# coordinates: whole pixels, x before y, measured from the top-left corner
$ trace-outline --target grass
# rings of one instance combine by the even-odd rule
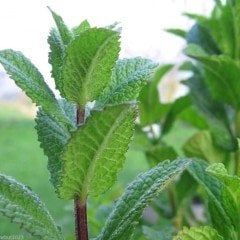
[[[47,168],[47,159],[43,154],[43,152],[39,145],[34,127],[34,120],[26,117],[17,110],[9,107],[0,106],[0,172],[4,174],[12,176],[17,180],[29,186],[33,191],[37,193],[42,200],[46,205],[58,225],[62,227],[62,230],[65,236],[70,236],[74,233],[73,210],[73,203],[70,201],[65,201],[57,198],[53,188],[49,182],[49,174]],[[123,171],[119,175],[119,180],[110,191],[104,195],[89,202],[89,220],[91,227],[91,232],[94,236],[102,226],[111,208],[109,202],[118,198],[121,194],[125,186],[139,173],[148,169],[148,165],[142,152],[128,151],[127,158]],[[165,139],[168,143],[174,144],[181,155],[181,146],[184,142],[194,131],[189,131],[177,125]],[[38,239],[27,234],[17,226],[13,224],[7,218],[0,216],[0,236],[7,235],[23,235],[25,239]]]

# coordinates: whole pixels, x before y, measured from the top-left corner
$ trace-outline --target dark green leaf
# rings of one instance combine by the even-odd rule
[[[96,240],[114,240],[123,239],[121,238],[124,234],[125,240],[132,232],[132,230],[139,220],[141,216],[143,211],[146,207],[160,191],[161,191],[179,175],[188,165],[190,161],[186,159],[178,159],[172,162],[164,162],[159,164],[159,165],[145,173],[140,174],[132,183],[128,186],[123,195],[116,204],[115,208],[109,217],[107,221],[105,226]]]
[[[157,87],[160,82],[162,78],[173,66],[171,65],[166,65],[159,67],[156,71],[152,79],[148,82],[146,86],[144,86],[139,96],[139,98],[140,104],[139,102],[140,110],[140,120],[142,125],[147,125],[155,123],[159,123],[161,118],[165,116],[169,110],[170,106],[170,104],[161,104]]]
[[[204,159],[210,163],[219,162],[223,161],[224,160],[226,156],[226,152],[224,151],[214,144],[212,137],[210,133],[210,132],[205,130],[197,133],[188,140],[184,145],[184,151],[187,157],[196,157],[202,159]]]
[[[48,240],[61,240],[63,239],[62,235],[59,230],[51,216],[46,207],[41,201],[37,195],[33,192],[26,186],[18,182],[12,178],[4,175],[0,174],[0,212],[7,217],[11,219],[11,221],[19,225],[24,229],[33,235]],[[4,231],[4,229],[1,230]]]
[[[192,162],[188,169],[189,172],[198,183],[206,190],[208,197],[208,206],[211,219],[213,226],[225,239],[233,240],[234,227],[236,223],[236,217],[237,207],[231,194],[227,188],[216,178],[207,173],[205,169],[209,166],[205,162],[198,160]]]

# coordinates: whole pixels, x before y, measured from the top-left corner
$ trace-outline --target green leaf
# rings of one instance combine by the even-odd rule
[[[207,121],[206,120],[201,112],[200,113],[198,109],[195,105],[191,105],[191,106],[185,109],[179,114],[178,119],[179,119],[184,122],[189,124],[194,127],[202,130],[203,129],[207,129],[208,127]]]
[[[52,29],[50,32],[48,39],[49,47],[50,45],[49,60],[50,65],[51,63],[52,69],[51,74],[55,81],[56,88],[59,90],[61,95],[63,95],[63,87],[61,75],[62,71],[63,60],[65,55],[65,47],[61,37],[59,33],[56,29]]]
[[[207,168],[207,172],[211,173],[212,174],[216,177],[226,186],[231,190],[231,193],[237,201],[238,202],[240,201],[240,179],[238,176],[234,175],[229,175],[225,167],[222,163],[214,163],[216,164],[212,164]],[[236,204],[239,205],[238,203]]]
[[[225,167],[222,163],[216,163],[211,165],[205,170],[209,173],[216,177],[218,180],[224,184],[224,186],[229,190],[223,193],[228,194],[229,192],[234,200],[237,212],[235,212],[236,219],[235,220],[235,228],[238,233],[238,237],[240,233],[240,187],[240,179],[238,176],[234,175],[229,175]]]
[[[139,220],[141,216],[143,211],[146,207],[154,198],[161,191],[179,175],[188,165],[190,161],[186,159],[178,159],[172,162],[167,161],[159,164],[158,166],[152,169],[147,172],[141,174],[129,185],[122,196],[118,201],[114,209],[107,220],[105,226],[96,240],[117,240],[121,238],[124,233],[127,240],[127,232],[129,236],[132,232],[132,230]]]
[[[235,151],[238,147],[237,141],[232,132],[229,119],[228,118],[228,114],[225,105],[218,101],[214,100],[206,85],[204,76],[202,74],[196,66],[192,65],[192,71],[195,74],[184,83],[189,87],[190,91],[190,95],[192,99],[195,106],[201,111],[198,112],[204,116],[208,124],[208,126],[212,135],[214,143],[218,146],[227,151]]]
[[[204,159],[210,163],[219,162],[220,162],[224,160],[226,156],[226,152],[224,151],[214,144],[212,137],[209,131],[205,130],[197,133],[190,138],[184,145],[184,151],[187,157],[196,157],[202,159]]]
[[[45,154],[48,158],[48,168],[50,172],[50,180],[56,189],[60,179],[59,172],[62,168],[62,164],[60,160],[60,156],[62,153],[64,147],[70,138],[70,134],[67,128],[62,123],[57,121],[52,117],[46,113],[41,109],[39,109],[36,119],[36,128],[38,135],[38,140],[41,144],[40,145],[43,149]],[[69,118],[73,120],[73,116],[76,116],[74,109],[70,104],[65,101],[62,101],[61,104],[66,114]],[[74,122],[71,123],[75,126]]]
[[[217,54],[215,55],[221,54],[221,52],[217,44],[206,27],[204,25],[200,24],[195,24],[186,35],[186,39],[188,44],[194,44],[198,45],[205,51],[209,54]]]
[[[202,227],[192,227],[189,229],[185,227],[184,226],[183,230],[178,233],[177,236],[174,237],[173,240],[224,240],[224,238],[218,234],[218,232],[214,229],[210,227],[206,226]]]
[[[183,97],[179,98],[172,104],[170,109],[163,124],[162,125],[161,134],[163,135],[168,133],[173,125],[174,122],[179,114],[187,108],[192,104],[191,100],[188,95]]]
[[[146,83],[155,68],[156,68],[157,64],[147,59],[138,58],[128,59],[119,60],[113,70],[112,75],[109,86],[104,90],[97,102],[95,106],[103,106],[107,104],[117,104],[127,102],[133,100],[137,98],[142,88]]]
[[[173,66],[174,65],[163,65],[165,66],[160,66],[155,72],[154,76],[152,78],[142,90],[140,93],[139,98],[140,104],[139,102],[140,110],[140,117],[141,125],[144,125],[143,126],[155,123],[159,123],[161,118],[165,116],[168,112],[170,108],[171,104],[161,104],[157,87],[160,82],[162,78]]]
[[[151,167],[157,166],[156,165],[160,162],[161,162],[165,160],[173,160],[177,158],[177,154],[173,147],[164,145],[155,145],[148,149],[147,150],[145,153],[147,157],[149,163]]]
[[[63,238],[59,230],[51,216],[45,206],[41,201],[38,196],[27,187],[10,177],[0,174],[0,212],[7,217],[11,219],[11,221],[17,224],[22,228],[34,235],[46,240],[53,239],[51,240],[59,239],[63,239]]]
[[[88,101],[92,101],[98,98],[109,82],[111,77],[111,71],[115,64],[120,50],[119,43],[119,35],[117,32],[101,28],[92,28],[85,31],[74,39],[67,47],[66,50],[67,54],[64,62],[62,75],[63,79],[63,87],[65,99],[78,104],[82,109]]]
[[[142,227],[143,233],[148,240],[172,240],[172,235],[174,232],[174,228],[172,227],[165,228],[159,231],[153,229],[153,228],[146,226],[144,226]]]
[[[62,18],[62,17],[57,14],[52,10],[50,9],[52,8],[48,7],[52,15],[56,25],[59,33],[61,37],[61,39],[64,45],[68,45],[72,40],[73,39],[73,35],[71,31],[71,29],[70,31],[64,22]]]
[[[207,173],[205,169],[209,166],[205,162],[198,160],[192,162],[188,169],[189,172],[198,183],[206,190],[208,198],[208,206],[211,219],[213,227],[226,239],[233,239],[234,229],[236,226],[238,215],[236,217],[237,207],[231,194],[229,190],[216,178]]]
[[[185,30],[179,29],[175,29],[171,28],[173,29],[166,29],[166,32],[170,33],[177,36],[185,39],[187,32]]]
[[[61,183],[59,187],[59,194],[62,198],[73,199],[75,195],[80,196],[81,201],[85,202],[88,195],[97,196],[103,193],[110,188],[116,179],[117,173],[122,167],[125,159],[125,155],[131,138],[133,134],[134,124],[136,116],[136,106],[128,103],[123,105],[119,105],[106,107],[103,111],[93,111],[86,121],[86,123],[78,128],[76,132],[73,133],[71,138],[64,150],[62,157],[62,162],[63,166],[61,176],[62,176]]]
[[[233,105],[235,108],[240,109],[240,81],[238,81],[240,73],[240,68],[236,62],[229,57],[221,55],[222,56],[208,56],[202,52],[201,48],[199,48],[195,45],[191,45],[184,50],[188,56],[192,57],[200,62],[204,65],[205,71],[205,80],[214,98],[219,101]]]
[[[87,20],[83,20],[85,21],[81,22],[79,26],[73,28],[72,30],[75,36],[79,35],[85,31],[91,28],[91,27],[88,21]]]
[[[53,93],[48,86],[44,80],[43,77],[36,67],[21,53],[9,49],[0,51],[0,62],[10,76],[21,89],[25,92],[27,96],[31,98],[34,103],[38,106],[41,106],[46,113],[52,116],[58,120],[69,125],[70,125],[69,119],[66,117],[58,103]]]
[[[178,207],[181,208],[183,203],[188,200],[189,196],[192,199],[193,194],[196,193],[196,189],[198,188],[198,184],[197,183],[190,174],[186,171],[181,175],[181,176],[174,186],[175,186],[175,191]],[[192,184],[189,184],[190,183]]]

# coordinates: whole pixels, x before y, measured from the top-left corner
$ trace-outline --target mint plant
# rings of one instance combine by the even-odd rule
[[[52,29],[48,38],[48,42],[50,46],[49,62],[52,66],[52,77],[54,78],[56,87],[62,98],[57,99],[36,67],[21,53],[10,49],[0,51],[0,62],[13,80],[39,108],[36,119],[36,128],[41,146],[48,159],[48,167],[50,174],[50,180],[59,198],[74,200],[76,239],[83,240],[89,239],[89,234],[87,222],[87,202],[89,198],[96,197],[106,192],[113,185],[117,178],[117,173],[122,169],[127,151],[134,132],[138,104],[136,100],[142,87],[145,86],[158,65],[150,60],[139,58],[118,60],[120,48],[120,33],[112,26],[104,28],[91,27],[87,21],[72,29],[68,28],[61,17],[50,9],[56,24],[56,28]],[[165,161],[146,172],[141,174],[130,184],[115,205],[104,227],[95,239],[102,240],[111,240],[130,239],[143,211],[150,202],[189,165],[190,159],[178,159],[174,161]],[[61,231],[40,199],[27,187],[8,176],[0,175],[0,211],[7,217],[33,235],[42,239],[64,239],[64,235]]]

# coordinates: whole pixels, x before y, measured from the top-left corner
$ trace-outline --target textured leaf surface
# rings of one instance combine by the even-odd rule
[[[149,79],[150,75],[156,67],[157,65],[153,62],[151,60],[139,58],[132,59],[127,59],[119,60],[113,70],[111,80],[109,86],[105,90],[98,101],[97,105],[103,106],[107,104],[112,104],[123,103],[137,98],[142,87],[146,84],[148,79]]]
[[[75,35],[79,35],[90,28],[91,28],[91,27],[88,21],[86,20],[85,20],[79,24],[79,26],[73,28],[72,30],[74,34]]]
[[[73,35],[71,31],[71,29],[70,31],[64,22],[62,18],[62,17],[57,14],[52,10],[49,7],[50,12],[51,12],[56,25],[59,33],[61,37],[61,39],[64,45],[68,45],[71,41],[73,39]]]
[[[189,157],[196,157],[198,158],[207,160],[209,163],[220,162],[224,160],[226,156],[226,152],[221,149],[214,144],[210,132],[205,130],[197,133],[190,138],[184,145],[184,150],[185,154]]]
[[[229,190],[216,178],[207,173],[205,169],[209,166],[205,162],[198,160],[192,162],[188,169],[188,170],[193,177],[199,184],[203,186],[207,193],[208,197],[208,206],[213,226],[225,239],[234,239],[233,237],[234,229],[234,225],[236,228],[236,224],[238,216],[236,217],[237,207],[231,194]],[[224,228],[221,226],[225,226]]]
[[[227,189],[226,193],[224,194],[228,194],[230,192],[231,195],[234,200],[237,212],[235,214],[236,218],[235,229],[239,236],[240,232],[240,178],[237,176],[228,174],[228,173],[225,167],[222,163],[216,163],[211,165],[206,169],[206,170],[217,178],[218,178],[220,182],[222,182]]]
[[[14,51],[9,49],[10,50],[4,50],[0,51],[0,62],[10,76],[21,89],[25,92],[27,96],[31,98],[34,103],[38,106],[42,107],[46,113],[50,114],[57,119],[62,122],[70,124],[68,119],[63,112],[56,99],[53,93],[47,85],[43,78],[41,74],[33,64],[25,57],[24,57],[22,53]]]
[[[62,181],[59,190],[60,196],[63,198],[71,199],[76,195],[80,196],[82,201],[86,200],[87,195],[97,196],[107,190],[113,184],[116,179],[117,172],[121,169],[123,164],[130,140],[133,134],[134,124],[136,116],[136,109],[135,105],[129,104],[124,105],[110,106],[105,108],[103,111],[93,111],[91,115],[86,121],[85,125],[79,127],[77,131],[73,134],[64,151],[62,157],[63,166],[62,173]]]
[[[119,35],[117,32],[101,28],[93,28],[85,31],[74,39],[68,46],[66,50],[67,54],[64,62],[62,75],[64,83],[63,88],[64,94],[68,100],[79,104],[80,107],[84,107],[87,102],[95,100],[102,92],[110,81],[111,73],[112,69],[115,65],[120,50],[119,43]]]
[[[15,223],[19,225],[23,228],[30,233],[43,239],[49,240],[50,239],[54,240],[59,239],[63,239],[62,236],[45,206],[40,200],[36,194],[34,193],[27,187],[10,177],[0,174],[0,212],[11,219]]]
[[[219,101],[228,103],[239,109],[240,107],[240,99],[239,95],[240,89],[240,81],[238,81],[240,73],[240,68],[236,62],[229,57],[221,55],[222,56],[208,56],[201,52],[201,50],[195,45],[189,45],[185,51],[187,55],[196,59],[204,65],[205,69],[205,79],[208,86],[214,98]]]
[[[190,161],[186,159],[178,159],[172,162],[165,162],[161,163],[156,167],[152,169],[147,172],[141,174],[128,186],[123,195],[118,201],[113,211],[110,215],[107,221],[105,226],[100,234],[96,239],[99,240],[116,240],[120,239],[122,235],[127,233],[131,233],[131,229],[134,227],[141,216],[144,209],[157,194],[164,189],[167,185],[173,181],[175,177],[179,175],[188,165]]]
[[[50,172],[50,179],[56,189],[59,182],[59,172],[61,169],[61,165],[60,156],[63,150],[63,149],[70,137],[70,134],[67,128],[61,123],[55,120],[54,118],[47,114],[41,109],[38,110],[36,121],[36,129],[38,134],[38,138],[44,151],[44,153],[48,158],[48,168]],[[74,107],[65,101],[61,101],[61,105],[65,112],[68,117],[73,121],[72,124],[74,125],[73,117],[77,116],[76,115]]]
[[[57,30],[53,28],[50,32],[48,39],[49,47],[50,45],[49,60],[50,65],[51,63],[52,69],[51,74],[55,81],[56,88],[60,91],[61,95],[63,95],[63,91],[62,86],[63,86],[61,77],[63,61],[65,53],[65,47],[61,37],[58,31],[59,30]]]
[[[189,229],[185,227],[184,226],[183,230],[178,233],[179,234],[172,239],[174,240],[224,240],[224,238],[220,236],[216,230],[210,227],[206,226],[204,227],[193,227]]]

